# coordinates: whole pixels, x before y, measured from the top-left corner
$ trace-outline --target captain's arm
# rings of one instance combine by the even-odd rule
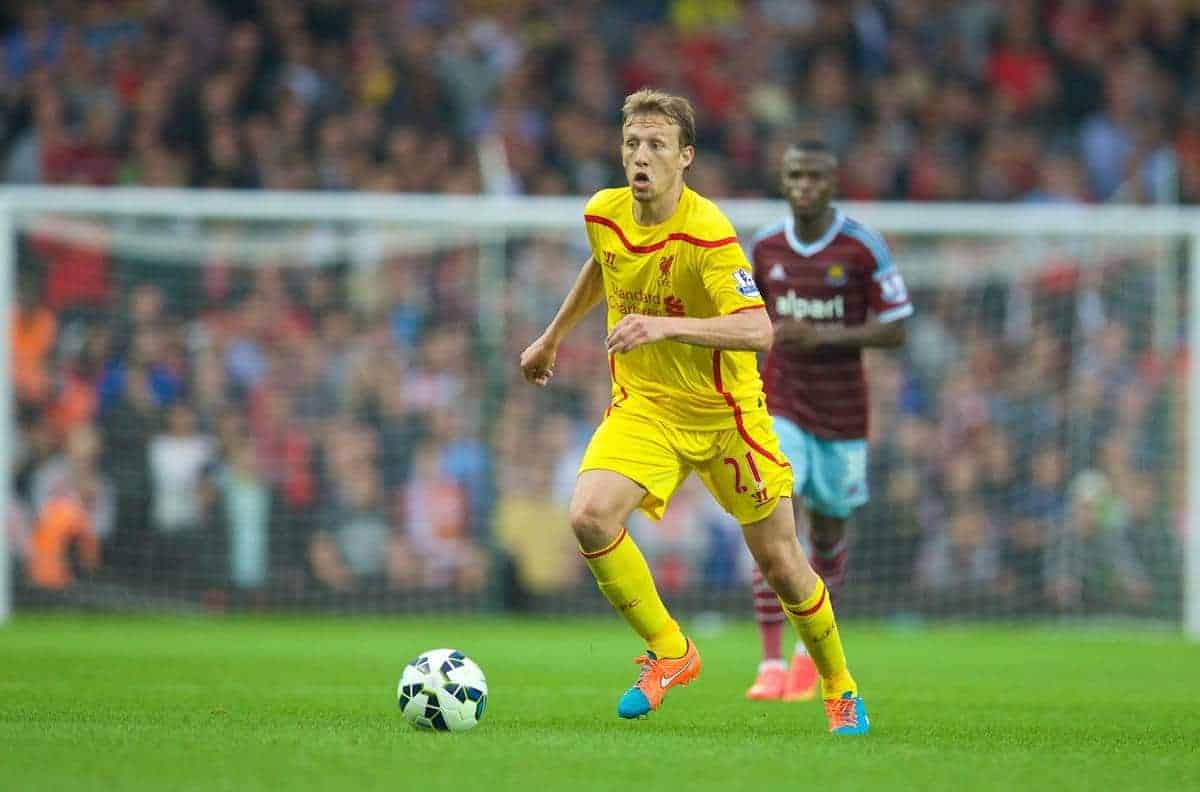
[[[774,331],[766,309],[760,306],[741,310],[730,314],[708,318],[672,317],[667,318],[666,338],[703,347],[732,350],[750,350],[758,352],[766,352],[772,344]]]
[[[758,305],[711,318],[666,317],[631,314],[624,317],[613,327],[606,344],[610,353],[625,353],[646,344],[668,339],[704,347],[731,350],[749,350],[765,352],[770,348],[773,336],[772,326],[764,306]]]

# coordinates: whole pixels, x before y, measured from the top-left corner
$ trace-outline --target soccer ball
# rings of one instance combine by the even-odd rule
[[[483,718],[487,699],[487,682],[480,667],[460,651],[444,648],[424,652],[405,667],[398,688],[398,701],[400,710],[407,721],[417,728],[456,732],[471,730]]]

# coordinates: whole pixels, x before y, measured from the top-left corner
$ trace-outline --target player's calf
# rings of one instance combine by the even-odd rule
[[[848,552],[847,544],[844,539],[831,547],[824,549],[814,546],[810,562],[814,570],[824,581],[832,597],[836,598],[839,594],[846,575]]]
[[[832,516],[814,509],[810,514],[810,522],[808,535],[810,562],[814,570],[825,582],[832,597],[838,598],[846,573],[848,553],[847,524],[845,518]]]

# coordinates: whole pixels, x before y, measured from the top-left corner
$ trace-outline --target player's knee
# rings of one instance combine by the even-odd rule
[[[758,561],[758,569],[762,569],[762,575],[770,586],[778,592],[781,586],[785,586],[794,580],[800,567],[783,552],[776,552],[768,551]]]
[[[800,561],[793,553],[789,553],[786,546],[768,548],[758,557],[757,561],[764,578],[775,592],[794,589],[802,571]]]
[[[607,546],[615,539],[620,529],[620,523],[603,503],[591,498],[577,498],[570,504],[569,519],[571,527],[579,544],[586,552]]]

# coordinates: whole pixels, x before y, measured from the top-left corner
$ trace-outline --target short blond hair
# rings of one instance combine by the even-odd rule
[[[622,109],[622,127],[626,126],[634,115],[649,113],[658,113],[673,121],[679,128],[679,138],[680,148],[695,145],[696,133],[695,113],[691,104],[686,98],[647,87],[626,96]]]

